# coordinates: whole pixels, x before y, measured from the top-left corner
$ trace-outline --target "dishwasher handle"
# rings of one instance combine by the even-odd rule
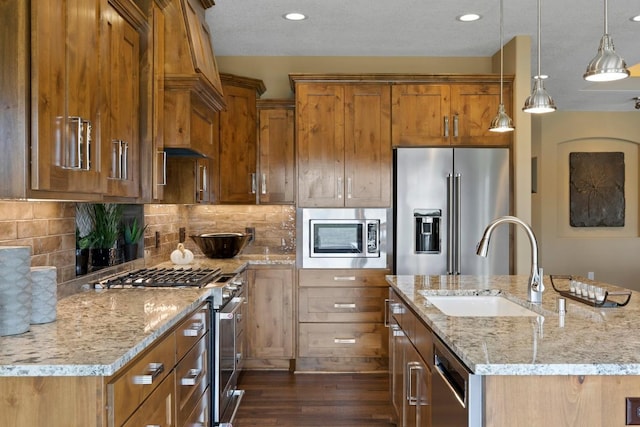
[[[434,368],[444,382],[456,398],[456,399],[463,408],[466,408],[467,398],[467,381],[464,377],[460,379],[460,373],[456,372],[450,365],[445,357],[438,354],[434,354]],[[455,380],[457,376],[459,380]]]

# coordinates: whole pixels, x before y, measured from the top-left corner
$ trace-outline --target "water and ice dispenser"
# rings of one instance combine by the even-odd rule
[[[415,224],[414,232],[415,238],[415,253],[422,253],[426,254],[433,253],[441,253],[440,228],[442,216],[442,211],[439,209],[413,209]]]

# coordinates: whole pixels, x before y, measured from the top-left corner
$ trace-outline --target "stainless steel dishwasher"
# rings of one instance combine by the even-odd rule
[[[434,364],[432,374],[432,427],[476,427],[482,425],[482,410],[481,377],[471,373],[434,333]]]

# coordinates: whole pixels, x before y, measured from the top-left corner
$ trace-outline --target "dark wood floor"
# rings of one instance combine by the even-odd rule
[[[276,371],[244,371],[241,376],[239,389],[246,390],[234,422],[233,427],[277,426],[284,427],[342,426],[357,427],[384,427],[395,426],[391,422],[391,408],[388,389],[388,374],[298,374]]]

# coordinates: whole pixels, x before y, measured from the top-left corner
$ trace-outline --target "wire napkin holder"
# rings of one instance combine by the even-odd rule
[[[604,290],[604,299],[599,302],[593,299],[581,296],[566,290],[561,290],[556,287],[554,280],[566,280],[570,281],[574,279],[574,277],[570,275],[550,275],[551,283],[554,290],[564,297],[577,301],[590,306],[606,308],[618,307],[622,307],[628,304],[632,294],[631,291],[610,291]],[[619,297],[626,297],[626,299],[622,302],[615,301],[608,298],[612,296]]]

